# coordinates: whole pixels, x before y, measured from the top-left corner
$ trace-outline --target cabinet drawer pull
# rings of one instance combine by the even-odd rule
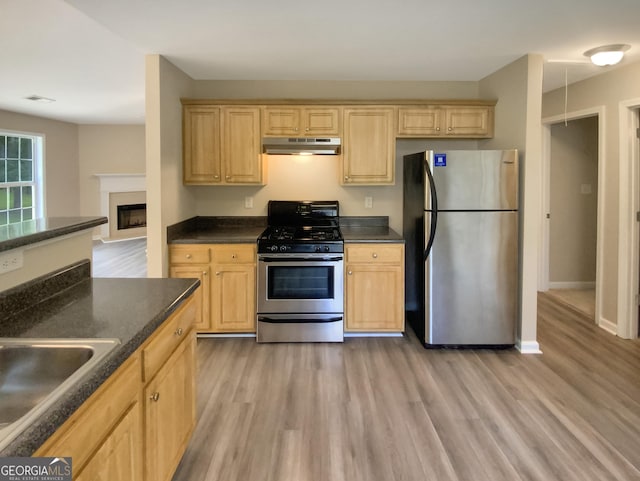
[[[378,257],[377,253],[373,253],[372,256],[374,259]]]
[[[186,258],[189,259],[193,258],[192,257],[192,255],[190,254],[186,254]]]
[[[155,393],[151,394],[150,399],[151,400],[158,403],[160,395],[159,392],[153,392]]]
[[[180,326],[175,332],[175,335],[180,336],[183,334],[183,330]]]

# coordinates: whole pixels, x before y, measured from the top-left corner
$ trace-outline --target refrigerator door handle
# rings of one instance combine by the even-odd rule
[[[430,227],[429,238],[424,253],[423,260],[426,261],[431,251],[435,237],[436,232],[438,211],[437,194],[434,180],[429,163],[425,160],[425,170],[429,180],[429,189],[431,200],[431,212]]]

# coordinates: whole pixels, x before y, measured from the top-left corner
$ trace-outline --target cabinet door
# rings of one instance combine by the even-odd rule
[[[404,307],[403,270],[401,266],[392,264],[348,264],[346,279],[346,310],[345,314],[346,322],[345,330],[352,331],[404,331]]]
[[[75,479],[79,481],[107,481],[120,480],[143,481],[143,464],[142,449],[143,445],[142,434],[142,408],[140,402],[135,402],[126,413],[79,474]]]
[[[200,280],[201,284],[193,295],[193,299],[196,304],[196,317],[194,325],[197,331],[202,332],[209,332],[211,329],[210,306],[210,266],[206,265],[193,265],[171,266],[169,275],[173,278],[196,278]]]
[[[214,266],[214,273],[212,281],[212,300],[211,304],[212,318],[212,327],[215,332],[255,332],[255,264],[224,264]]]
[[[280,135],[289,136],[296,136],[300,134],[300,108],[282,108],[268,107],[264,109],[263,116],[263,134],[266,136],[276,136]]]
[[[157,481],[170,481],[186,448],[195,424],[196,417],[195,396],[195,334],[192,329],[188,336],[170,357],[144,390],[145,416],[145,479]]]
[[[220,134],[220,108],[208,106],[184,106],[183,111],[183,180],[185,184],[213,184],[221,182]]]
[[[302,120],[303,130],[301,134],[311,136],[338,136],[341,134],[339,108],[324,108],[320,107],[314,108],[307,107],[302,112]]]
[[[445,135],[441,128],[443,121],[443,109],[435,107],[418,107],[414,108],[399,108],[398,113],[398,135],[405,137],[437,137]]]
[[[260,107],[223,107],[222,140],[222,150],[221,155],[224,168],[224,182],[232,184],[259,184],[263,183],[261,149],[260,114]]]
[[[342,183],[347,185],[354,184],[394,184],[395,146],[394,108],[344,108],[343,172]]]
[[[458,108],[450,107],[446,108],[446,135],[453,137],[461,137],[472,138],[474,137],[483,138],[493,137],[493,108],[482,106],[478,107],[462,107]]]

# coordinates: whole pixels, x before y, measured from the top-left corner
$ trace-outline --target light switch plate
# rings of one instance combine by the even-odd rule
[[[366,195],[364,204],[365,208],[372,208],[373,204],[373,199],[371,196],[367,196]]]
[[[244,207],[248,209],[253,208],[253,197],[250,196],[246,196],[244,200]]]

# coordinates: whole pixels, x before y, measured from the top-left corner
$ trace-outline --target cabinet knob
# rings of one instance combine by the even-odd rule
[[[237,257],[237,256],[235,253],[231,255],[232,259],[236,259]]]
[[[228,180],[232,178],[231,177],[230,175],[226,175],[225,178],[226,179]]]
[[[221,275],[221,271],[220,273],[219,271],[215,273],[216,276],[220,276]]]
[[[193,258],[192,257],[192,255],[190,254],[186,254],[186,258],[189,259]]]
[[[436,131],[440,131],[440,127],[436,127]]]
[[[294,129],[295,132],[298,132],[299,129],[296,127]]]
[[[218,175],[214,175],[214,179],[216,180],[220,179],[220,176]]]
[[[352,270],[348,271],[348,275],[352,275],[352,271],[350,271]]]
[[[350,180],[349,179],[349,176],[345,176],[344,179],[346,181]]]
[[[160,395],[159,392],[153,392],[155,393],[151,394],[150,399],[151,400],[158,403]]]
[[[308,126],[306,129],[305,127],[305,131],[309,132],[308,131],[310,130]]]
[[[182,328],[178,328],[175,332],[175,335],[180,336],[183,334],[183,330]]]
[[[373,253],[372,256],[374,259],[378,257],[377,253]]]
[[[203,276],[207,276],[208,275],[206,271],[203,271],[202,275],[203,273]]]
[[[454,129],[452,127],[448,127],[448,131],[452,131]]]

